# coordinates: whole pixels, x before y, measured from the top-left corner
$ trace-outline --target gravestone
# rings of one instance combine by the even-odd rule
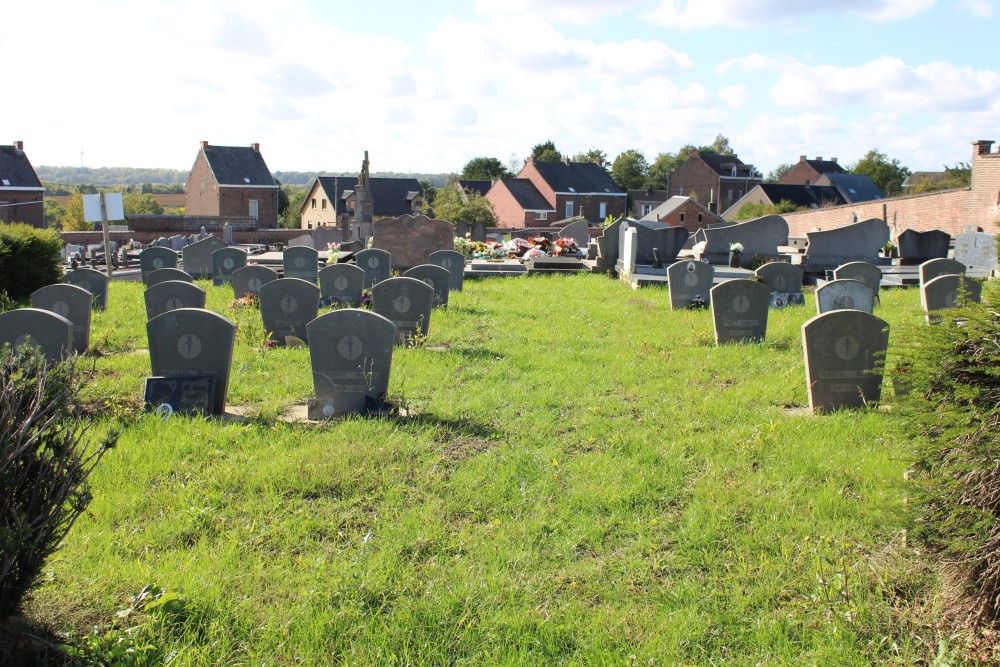
[[[503,235],[496,233],[490,233],[485,235],[485,241],[493,241],[502,244],[504,243]]]
[[[200,415],[211,414],[214,396],[215,376],[208,374],[194,374],[169,377],[146,377],[143,400],[145,409],[169,416],[173,414]]]
[[[765,339],[771,291],[762,283],[753,280],[735,279],[721,283],[710,290],[711,304],[716,345],[732,342],[760,342]]]
[[[393,322],[396,327],[396,335],[395,339],[397,344],[406,344],[413,341],[419,336],[427,336],[431,313],[434,302],[434,289],[420,280],[407,277],[398,277],[385,280],[372,287],[373,310]]]
[[[867,262],[850,262],[837,267],[833,272],[833,276],[835,280],[847,279],[848,280],[857,280],[866,284],[872,289],[874,302],[879,303],[879,293],[882,277],[882,271],[879,267]]]
[[[178,257],[177,253],[170,249],[165,247],[149,247],[142,250],[139,254],[139,259],[141,278],[144,283],[148,274],[156,270],[166,268],[177,268],[178,262]]]
[[[743,245],[743,250],[740,254],[741,264],[748,267],[755,256],[771,259],[779,256],[778,246],[788,245],[789,228],[787,221],[779,215],[768,215],[763,217],[732,225],[704,227],[695,234],[696,242],[706,242],[702,257],[714,264],[728,264],[731,243],[739,243]]]
[[[596,265],[603,269],[615,269],[619,258],[620,237],[619,228],[624,220],[619,219],[603,229],[602,233],[595,238],[597,249]]]
[[[14,349],[27,345],[38,347],[47,362],[54,364],[73,353],[73,323],[65,317],[49,310],[34,308],[20,308],[0,314],[0,347],[8,343]]]
[[[307,246],[303,245],[287,248],[283,252],[282,256],[283,262],[284,278],[295,278],[316,284],[318,280],[318,254],[311,244]]]
[[[582,250],[586,249],[591,239],[589,230],[591,225],[585,220],[579,220],[568,225],[560,229],[558,235],[559,238],[568,238],[573,239],[577,246]]]
[[[475,242],[484,242],[487,240],[486,223],[482,221],[477,221],[472,224],[471,240]]]
[[[171,249],[175,251],[181,251],[189,243],[188,238],[182,235],[176,235],[169,237],[168,242]]]
[[[859,261],[876,262],[879,252],[889,240],[889,228],[884,220],[873,218],[831,230],[807,232],[808,245],[803,261],[810,265],[821,266],[831,265],[835,267],[848,262]]]
[[[360,307],[364,286],[364,271],[355,265],[347,264],[333,264],[321,269],[318,274],[321,298],[324,304],[331,303],[343,303],[355,308]]]
[[[148,321],[146,325],[152,376],[163,377],[209,375],[215,378],[210,413],[219,415],[224,414],[236,331],[236,325],[225,317],[207,310],[183,308],[166,312]]]
[[[196,278],[207,278],[212,277],[212,255],[215,251],[226,247],[225,242],[213,235],[209,235],[204,238],[186,246],[182,250],[182,264],[185,272]]]
[[[52,284],[39,289],[31,294],[31,303],[33,308],[53,312],[69,320],[72,324],[72,350],[78,354],[82,354],[86,352],[89,346],[90,331],[92,308],[92,296],[90,292],[76,285],[66,284]]]
[[[454,237],[465,239],[467,234],[471,240],[471,233],[472,227],[469,223],[465,222],[459,222],[455,224]]]
[[[231,246],[234,242],[233,229],[228,221],[223,224],[223,241],[227,246]]]
[[[690,234],[686,228],[671,226],[665,223],[650,221],[622,221],[619,230],[619,249],[624,248],[624,233],[629,229],[636,229],[635,250],[635,265],[656,265],[659,257],[659,264],[666,266],[673,262],[686,242]]]
[[[341,242],[340,252],[345,252],[356,253],[361,251],[365,249],[365,245],[361,241],[357,240]]]
[[[93,308],[99,310],[104,310],[106,306],[109,280],[105,274],[90,268],[81,268],[71,271],[64,275],[62,282],[75,285],[89,291],[93,296]]]
[[[294,337],[308,343],[306,325],[317,316],[320,296],[318,287],[313,283],[297,278],[282,278],[264,284],[260,291],[260,310],[265,330],[271,339],[281,345],[288,344],[287,337]]]
[[[453,250],[440,250],[430,254],[430,263],[448,270],[450,274],[450,291],[462,292],[464,283],[465,257],[460,253]]]
[[[422,215],[404,215],[397,218],[386,218],[375,221],[372,248],[384,250],[391,255],[393,267],[402,270],[429,263],[430,253],[440,250],[454,250],[454,226],[448,221],[428,218]]]
[[[615,268],[621,279],[627,280],[631,274],[635,272],[636,266],[636,243],[638,232],[635,227],[630,227],[627,223],[623,222],[619,231],[620,239],[619,243],[618,256]]]
[[[938,277],[945,275],[964,275],[966,272],[966,265],[955,260],[944,258],[939,258],[924,262],[918,267],[919,275],[919,283],[921,286]]]
[[[330,244],[340,243],[342,239],[340,231],[333,227],[318,226],[312,233],[313,243],[313,247],[318,251],[327,251]]]
[[[248,265],[234,271],[231,277],[234,291],[234,298],[239,299],[251,294],[258,295],[264,285],[279,278],[278,273],[270,268],[259,265]]]
[[[451,276],[450,272],[442,267],[432,264],[424,264],[410,269],[404,272],[403,276],[420,280],[430,286],[434,291],[434,307],[446,307],[448,302],[450,287]]]
[[[364,288],[369,289],[374,285],[389,278],[391,274],[392,264],[392,259],[391,254],[383,250],[371,248],[362,250],[356,253],[355,258],[357,266],[365,272]]]
[[[837,310],[846,309],[860,310],[869,314],[873,313],[874,295],[869,285],[858,280],[850,279],[841,279],[828,282],[815,291],[818,315]]]
[[[174,268],[164,268],[155,270],[146,275],[143,282],[147,288],[159,283],[167,281],[177,281],[193,283],[194,278],[185,271]]]
[[[690,260],[676,262],[670,265],[667,270],[669,295],[672,310],[677,310],[689,308],[696,296],[704,299],[704,305],[709,307],[714,277],[714,268],[709,264],[697,261]]]
[[[308,234],[305,234],[291,239],[288,244],[289,247],[298,247],[302,246],[316,249],[314,245],[314,240],[312,236]]]
[[[189,282],[168,280],[154,284],[147,288],[144,293],[147,321],[165,312],[182,308],[188,308],[205,309],[206,295],[205,290]]]
[[[386,401],[395,335],[395,325],[385,317],[366,310],[344,309],[327,313],[313,320],[307,325],[315,395],[319,414],[315,416],[328,418],[353,413],[363,413],[376,410],[386,405]]]
[[[859,310],[838,310],[816,316],[802,325],[802,333],[809,404],[811,410],[816,413],[832,411],[842,408],[858,408],[881,400],[882,365],[889,338],[889,325],[879,318]]]
[[[225,283],[232,281],[232,274],[240,268],[246,266],[247,262],[247,253],[241,249],[230,247],[226,247],[215,251],[212,255],[212,277],[214,286],[221,286]]]
[[[935,324],[940,322],[941,318],[936,311],[954,308],[959,305],[959,297],[962,291],[967,302],[981,303],[981,284],[977,281],[962,275],[949,274],[939,276],[921,285],[921,304],[926,314],[927,324]]]
[[[907,229],[897,237],[898,252],[901,265],[918,265],[928,260],[947,257],[951,242],[951,235],[941,230],[932,230],[923,232]]]
[[[970,270],[977,270],[988,272],[998,268],[996,240],[992,234],[981,232],[966,232],[958,234],[955,238],[954,251],[954,259],[964,265]]]
[[[781,308],[791,305],[801,305],[805,302],[802,292],[803,270],[800,265],[795,265],[785,262],[769,262],[756,269],[755,274],[770,291],[770,306],[777,308]]]

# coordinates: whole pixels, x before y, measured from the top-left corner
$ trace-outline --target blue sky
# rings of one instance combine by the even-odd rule
[[[7,6],[0,44],[8,92],[0,117],[7,141],[21,140],[35,165],[78,165],[107,166],[190,168],[201,140],[224,145],[259,143],[271,170],[356,170],[368,149],[373,171],[458,172],[470,158],[487,154],[507,162],[524,159],[533,145],[551,138],[566,155],[598,147],[611,158],[632,147],[650,159],[688,143],[703,144],[724,133],[743,160],[766,172],[801,155],[835,157],[848,166],[874,147],[915,170],[934,170],[969,159],[972,139],[1000,139],[1000,58],[991,47],[998,33],[997,0],[845,0],[811,4],[798,0],[474,0],[470,2],[326,2],[299,0],[174,0],[59,2]]]

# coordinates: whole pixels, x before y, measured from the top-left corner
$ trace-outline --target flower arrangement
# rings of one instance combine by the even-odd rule
[[[700,241],[692,246],[692,250],[695,255],[699,255],[703,253],[707,245],[707,241]]]
[[[696,295],[691,297],[690,302],[689,300],[688,308],[693,309],[702,309],[706,307],[706,298],[700,295]]]
[[[744,248],[742,244],[738,242],[730,243],[729,251],[732,253],[738,254],[743,252]]]
[[[539,249],[547,254],[549,250],[551,245],[551,241],[545,237],[539,236],[537,237],[533,237],[529,239],[529,243],[534,247]]]
[[[484,259],[488,260],[495,259],[502,259],[507,257],[507,252],[502,244],[494,240],[489,240],[485,242],[476,242],[472,255],[474,259]]]
[[[574,240],[569,238],[559,238],[552,245],[551,250],[551,254],[557,257],[570,255],[578,252],[579,250]]]
[[[259,300],[259,296],[251,292],[240,298],[232,300],[228,304],[228,308],[234,310],[252,308],[259,308],[260,301]]]
[[[331,243],[327,243],[327,247],[328,255],[326,262],[327,265],[334,264],[338,263],[338,254],[341,244],[337,242],[333,242]]]
[[[453,243],[454,250],[461,253],[467,257],[471,255],[475,248],[475,243],[471,241],[471,234],[467,233],[464,237],[454,237],[454,245]]]

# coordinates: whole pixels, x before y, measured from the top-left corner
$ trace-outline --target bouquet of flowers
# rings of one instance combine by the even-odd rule
[[[327,243],[327,247],[328,255],[326,262],[327,265],[334,264],[338,263],[338,254],[341,244],[336,242],[331,243]]]
[[[477,242],[472,256],[477,259],[503,259],[508,255],[502,244],[494,240],[489,240],[485,242]]]
[[[545,237],[540,236],[538,237],[534,237],[529,239],[529,243],[534,247],[539,249],[547,254],[550,248],[551,244],[550,240]]]
[[[467,233],[464,237],[454,237],[454,250],[461,253],[467,257],[471,255],[475,248],[475,243],[471,241],[471,233]]]
[[[731,253],[739,254],[743,252],[744,248],[742,244],[738,242],[730,243],[730,247],[729,249]]]
[[[568,256],[579,252],[577,245],[573,239],[569,238],[558,238],[551,247],[551,252],[552,256],[560,257],[561,256]]]

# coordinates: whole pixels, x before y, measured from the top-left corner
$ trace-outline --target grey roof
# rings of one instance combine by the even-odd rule
[[[549,203],[541,194],[530,180],[525,178],[510,178],[500,180],[507,188],[522,209],[536,211],[555,211]]]
[[[769,200],[774,204],[787,200],[799,207],[817,208],[826,205],[840,205],[848,203],[839,192],[837,188],[830,186],[790,184],[763,183],[756,186],[764,192]],[[753,191],[752,189],[743,199],[749,197]]]
[[[260,151],[250,147],[239,147],[209,145],[201,149],[205,155],[209,165],[219,185],[245,185],[278,187],[264,160]]]
[[[875,184],[867,176],[847,173],[823,173],[814,183],[818,186],[831,185],[836,188],[847,204],[882,199],[883,195]]]
[[[947,174],[943,171],[916,171],[911,174],[905,179],[901,185],[903,189],[916,186],[924,181],[941,182]]]
[[[692,201],[691,197],[678,195],[670,198],[658,206],[649,213],[641,218],[640,221],[657,221],[665,218],[673,212]],[[712,213],[696,200],[692,200],[696,203],[707,212]]]
[[[649,188],[645,189],[632,189],[628,190],[628,195],[633,201],[656,202],[666,202],[671,196],[669,190],[661,190]]]
[[[733,176],[732,171],[735,166],[736,172],[736,176],[744,178],[753,177],[760,177],[754,169],[753,165],[744,163],[739,159],[737,155],[724,155],[698,152],[697,156],[691,157],[698,157],[714,171],[721,176]]]
[[[818,173],[821,174],[829,174],[848,173],[836,160],[811,159],[799,160],[804,161]]]
[[[0,187],[41,188],[42,186],[31,164],[23,150],[18,149],[17,145],[0,145]]]
[[[534,165],[538,172],[554,191],[560,193],[602,193],[622,195],[627,194],[614,181],[608,172],[601,166],[592,162],[542,162],[536,161]]]
[[[412,213],[411,201],[415,196],[424,194],[418,180],[413,178],[397,178],[369,177],[369,188],[374,204],[374,215],[378,217],[395,217]],[[345,200],[354,190],[358,181],[358,176],[322,176],[316,177],[338,215],[347,211]]]
[[[457,182],[460,187],[464,190],[468,190],[483,197],[487,193],[492,186],[493,182],[492,180],[481,180],[459,179]]]

